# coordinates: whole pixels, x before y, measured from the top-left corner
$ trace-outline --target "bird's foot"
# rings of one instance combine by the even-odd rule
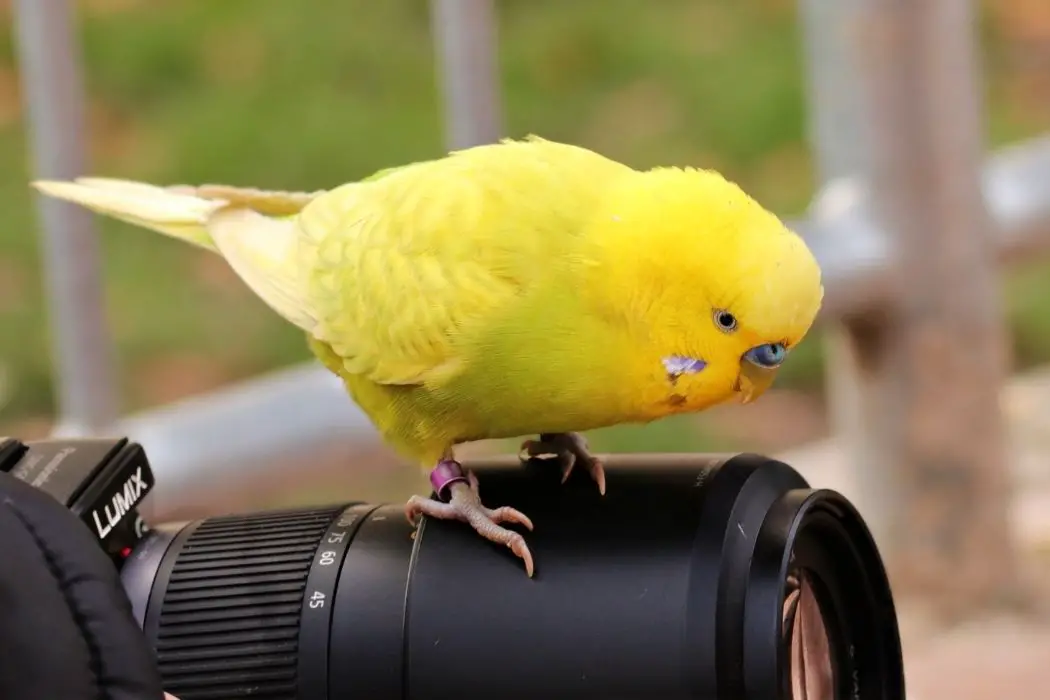
[[[604,496],[606,489],[606,481],[604,468],[600,460],[591,454],[586,439],[578,433],[545,433],[540,435],[538,440],[526,440],[521,447],[530,459],[543,455],[555,455],[562,464],[562,484],[566,481],[576,466],[583,466],[598,486],[600,493]]]
[[[518,510],[506,506],[493,509],[486,508],[480,500],[478,482],[472,472],[464,473],[460,464],[452,459],[441,460],[431,473],[430,479],[436,493],[444,502],[413,495],[405,504],[405,514],[414,526],[421,515],[447,520],[458,520],[469,525],[481,536],[493,542],[507,546],[517,556],[523,559],[528,576],[532,577],[534,570],[533,559],[522,535],[502,527],[499,523],[517,523],[533,531],[533,524],[529,518]]]

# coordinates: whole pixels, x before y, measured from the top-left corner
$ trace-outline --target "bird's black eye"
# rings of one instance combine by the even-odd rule
[[[735,316],[729,312],[724,310],[715,310],[713,317],[715,322],[719,329],[725,332],[730,332],[736,329],[737,325],[737,320]]]

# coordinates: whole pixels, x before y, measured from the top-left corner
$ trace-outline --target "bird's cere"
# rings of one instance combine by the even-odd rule
[[[781,343],[771,343],[758,346],[748,351],[745,355],[745,359],[754,364],[766,368],[774,368],[782,364],[786,356],[786,349]]]

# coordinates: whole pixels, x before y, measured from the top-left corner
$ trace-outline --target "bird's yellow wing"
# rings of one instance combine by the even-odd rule
[[[316,336],[342,358],[343,370],[385,384],[416,384],[438,382],[455,374],[463,361],[462,348],[478,340],[487,328],[528,296],[571,249],[607,179],[625,171],[625,167],[582,149],[537,140],[472,149],[443,159],[396,170],[375,181],[346,185],[315,198],[301,213],[298,221],[312,259],[304,262],[311,278],[305,283],[320,324]]]
[[[304,248],[315,259],[305,262],[310,275],[305,284],[320,325],[314,335],[329,345],[342,360],[342,370],[385,384],[422,384],[455,374],[460,359],[456,349],[468,334],[478,331],[489,318],[513,302],[534,282],[540,268],[524,261],[540,259],[542,238],[518,225],[512,233],[490,220],[500,205],[487,200],[493,193],[471,180],[451,179],[435,192],[417,182],[387,182],[378,190],[370,183],[348,185],[320,198],[301,212],[299,226],[312,245]]]

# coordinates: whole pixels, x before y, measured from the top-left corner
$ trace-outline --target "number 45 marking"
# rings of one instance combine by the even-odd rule
[[[312,609],[319,609],[324,607],[325,603],[325,595],[319,591],[313,591],[309,600],[309,607]]]

